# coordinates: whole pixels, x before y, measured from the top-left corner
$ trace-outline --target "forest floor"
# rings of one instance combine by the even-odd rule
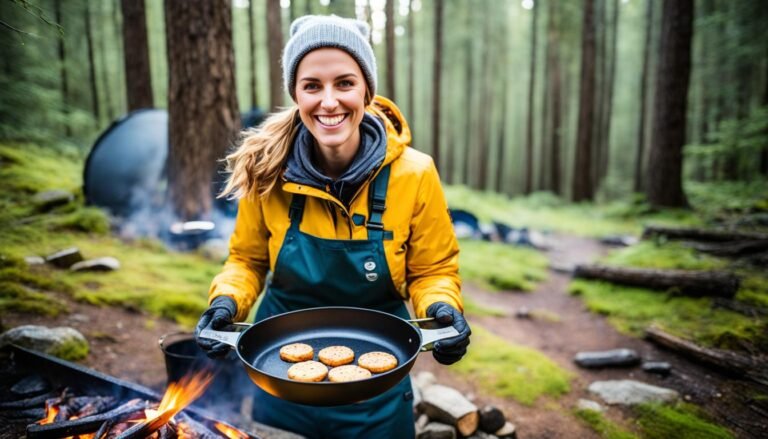
[[[487,394],[461,375],[435,362],[429,354],[420,355],[413,372],[430,371],[436,375],[438,382],[458,389],[474,398],[476,405],[494,404],[517,426],[519,438],[587,438],[600,436],[575,416],[573,412],[578,398],[597,399],[588,393],[587,388],[592,381],[614,379],[632,379],[677,390],[686,401],[703,408],[716,422],[729,428],[739,437],[759,437],[768,422],[749,406],[746,390],[755,384],[727,377],[692,363],[672,353],[659,350],[648,342],[619,333],[602,316],[588,312],[580,299],[566,293],[570,276],[551,270],[549,277],[531,293],[490,292],[469,284],[464,287],[466,295],[481,305],[503,310],[504,316],[474,316],[470,321],[511,342],[538,350],[572,373],[571,391],[559,398],[543,397],[528,407],[513,400]],[[48,326],[71,326],[83,332],[91,343],[91,353],[82,364],[105,373],[159,390],[167,384],[163,355],[156,342],[161,335],[186,329],[169,320],[150,316],[143,312],[114,307],[99,307],[75,301],[68,295],[62,293],[60,298],[68,303],[72,312],[53,317],[11,312],[3,315],[3,324],[10,327],[25,324],[40,324]],[[588,370],[579,368],[571,361],[578,351],[615,349],[622,347],[633,348],[646,360],[669,361],[674,369],[668,377],[661,377],[643,372],[640,368]],[[589,263],[609,250],[593,239],[558,235],[547,255],[554,264]],[[627,410],[611,407],[605,412],[607,418],[631,430],[633,415]],[[533,318],[517,318],[514,313],[524,307],[532,311]],[[550,318],[536,318],[547,314]]]

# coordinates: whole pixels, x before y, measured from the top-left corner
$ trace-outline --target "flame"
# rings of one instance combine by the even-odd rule
[[[42,425],[46,424],[50,424],[54,422],[56,417],[59,412],[59,407],[55,405],[50,406],[46,404],[46,417],[37,422]]]
[[[248,439],[249,435],[236,428],[220,422],[216,422],[215,427],[229,439]]]
[[[187,375],[183,377],[177,382],[170,383],[156,411],[157,413],[153,418],[165,415],[170,418],[190,404],[201,395],[211,383],[213,378],[213,373],[207,370],[203,370],[191,375]]]

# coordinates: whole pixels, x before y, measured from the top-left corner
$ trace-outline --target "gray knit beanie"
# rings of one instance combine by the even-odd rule
[[[282,60],[284,87],[295,101],[296,72],[299,64],[303,57],[313,50],[326,47],[331,47],[343,50],[350,54],[359,65],[365,77],[371,95],[375,95],[377,82],[377,67],[373,50],[368,41],[370,29],[367,23],[359,20],[343,18],[333,15],[328,16],[308,15],[297,18],[290,26],[290,38],[284,49]]]

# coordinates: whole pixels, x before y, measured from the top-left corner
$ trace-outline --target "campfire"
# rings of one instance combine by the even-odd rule
[[[249,434],[223,422],[207,420],[199,421],[182,411],[197,398],[202,395],[213,379],[213,374],[206,370],[185,376],[177,382],[170,383],[164,395],[159,403],[137,398],[121,403],[113,396],[76,396],[70,389],[65,389],[57,396],[44,400],[45,413],[44,418],[26,427],[27,438],[71,438],[75,439],[134,438],[227,438],[238,439],[252,438]],[[41,395],[15,402],[19,407],[34,406],[36,402],[42,402]]]

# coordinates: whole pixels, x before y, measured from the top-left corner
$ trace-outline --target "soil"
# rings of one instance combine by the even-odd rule
[[[532,293],[488,292],[469,284],[464,286],[465,293],[481,304],[505,310],[507,314],[502,317],[472,317],[469,323],[479,325],[512,342],[539,350],[575,375],[570,393],[558,399],[542,398],[530,408],[514,401],[484,394],[471,383],[435,362],[429,354],[420,355],[413,372],[429,371],[435,374],[439,383],[457,388],[474,400],[478,406],[489,404],[499,407],[516,426],[519,438],[595,438],[599,436],[575,418],[570,412],[579,398],[599,400],[585,389],[593,380],[632,379],[677,390],[685,399],[705,409],[717,422],[730,428],[738,437],[751,438],[763,437],[768,428],[768,410],[758,407],[748,398],[756,385],[694,364],[676,354],[658,349],[651,343],[618,333],[602,316],[589,313],[579,299],[567,294],[566,289],[570,275],[552,270],[548,279]],[[8,328],[24,324],[75,327],[87,337],[92,351],[82,364],[107,374],[144,385],[159,391],[166,386],[166,374],[163,356],[157,342],[161,335],[186,330],[173,322],[135,311],[76,303],[68,299],[72,313],[53,318],[9,313],[2,316],[2,324]],[[578,367],[571,361],[578,351],[615,349],[624,347],[635,349],[644,360],[668,361],[674,369],[669,376],[663,377],[643,372],[640,368],[587,370]],[[566,236],[556,236],[552,249],[547,252],[554,267],[592,261],[609,250],[595,240]],[[558,319],[531,318],[517,318],[515,312],[525,307],[530,310],[556,314]],[[619,421],[630,413],[612,406],[605,415]]]

